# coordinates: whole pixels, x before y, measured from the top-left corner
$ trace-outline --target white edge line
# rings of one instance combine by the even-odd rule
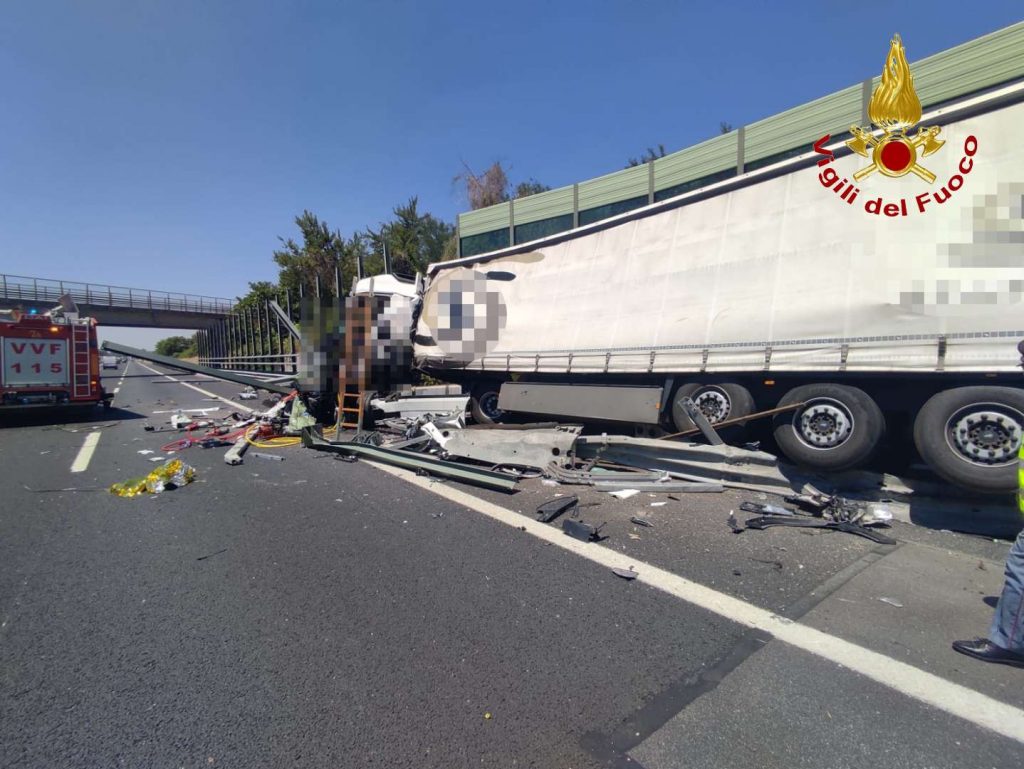
[[[242,410],[251,414],[257,413],[257,410],[235,402],[211,392],[198,387],[186,382],[181,381],[154,369],[143,363],[139,362],[139,365],[157,375],[163,376],[168,380],[179,384],[194,390],[206,396],[211,397],[224,402],[230,405],[237,410]]]
[[[374,463],[375,467],[410,483],[507,525],[520,529],[544,541],[609,568],[633,568],[639,572],[638,581],[739,624],[767,632],[779,640],[837,664],[918,701],[1019,742],[1024,742],[1024,711],[974,690],[859,645],[778,615],[747,602],[594,543],[585,543],[567,536],[558,529],[459,490],[395,467]]]
[[[80,473],[87,469],[100,438],[101,432],[93,432],[86,435],[84,442],[70,468],[70,472],[75,473]]]

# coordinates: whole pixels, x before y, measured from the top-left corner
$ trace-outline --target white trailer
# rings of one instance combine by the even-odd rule
[[[877,172],[852,182],[868,162],[841,141],[824,141],[801,155],[622,215],[533,242],[430,266],[413,340],[417,366],[435,376],[469,385],[476,418],[495,421],[509,410],[653,423],[682,430],[692,426],[679,401],[687,395],[715,422],[797,402],[805,406],[774,418],[774,438],[783,452],[800,466],[838,470],[862,465],[876,451],[888,429],[891,440],[913,440],[922,459],[947,480],[978,491],[1000,493],[1016,489],[1015,457],[1024,429],[1024,398],[1017,346],[1024,337],[1024,150],[1024,84],[1018,82],[923,114],[920,126],[939,126],[944,144],[922,161],[936,178],[931,184],[916,171],[896,178]],[[887,136],[876,130],[869,144]]]

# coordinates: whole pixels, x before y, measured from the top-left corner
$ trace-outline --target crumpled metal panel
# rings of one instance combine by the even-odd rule
[[[578,425],[564,425],[556,428],[544,428],[510,429],[506,427],[490,428],[470,428],[458,430],[440,430],[442,447],[446,455],[499,465],[515,465],[544,469],[553,461],[560,462],[565,460],[583,428]]]

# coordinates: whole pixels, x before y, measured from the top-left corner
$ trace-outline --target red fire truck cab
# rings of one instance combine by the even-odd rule
[[[112,396],[105,393],[100,380],[99,358],[95,319],[79,318],[76,313],[64,313],[58,308],[45,314],[25,314],[18,310],[0,312],[0,408],[6,409],[39,406],[93,406],[101,402],[108,408]]]

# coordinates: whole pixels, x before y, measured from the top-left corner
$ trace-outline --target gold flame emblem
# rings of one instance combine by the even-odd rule
[[[901,38],[898,34],[893,37],[880,82],[873,92],[868,107],[868,118],[884,132],[880,138],[859,126],[851,126],[852,139],[846,141],[846,145],[860,156],[871,159],[872,164],[854,173],[854,180],[859,182],[876,171],[893,178],[913,173],[930,184],[935,181],[935,175],[918,163],[918,150],[922,157],[927,157],[942,147],[945,141],[937,138],[941,130],[938,126],[922,127],[912,139],[907,133],[921,120],[922,110]]]

